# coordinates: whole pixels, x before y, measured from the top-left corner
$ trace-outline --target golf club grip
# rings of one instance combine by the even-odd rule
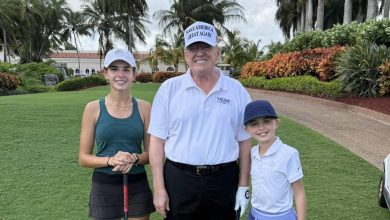
[[[241,206],[236,212],[236,216],[235,220],[240,220],[240,218]]]
[[[123,188],[124,208],[125,220],[127,220],[128,208],[128,178],[127,174],[123,174]]]

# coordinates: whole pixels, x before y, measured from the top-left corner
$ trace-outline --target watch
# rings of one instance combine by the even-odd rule
[[[133,153],[133,155],[134,155],[136,159],[133,163],[136,167],[139,163],[140,161],[140,158],[138,154],[137,153]]]

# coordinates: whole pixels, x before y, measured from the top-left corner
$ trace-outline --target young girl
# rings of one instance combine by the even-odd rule
[[[110,84],[110,91],[108,95],[98,100],[92,101],[86,105],[83,115],[80,139],[79,162],[81,166],[94,168],[92,179],[92,187],[90,195],[89,210],[90,217],[94,219],[119,219],[124,216],[123,205],[123,173],[128,173],[128,216],[132,219],[147,220],[154,210],[152,196],[144,167],[148,162],[149,135],[146,133],[149,123],[151,105],[148,102],[133,98],[130,93],[130,86],[135,77],[135,61],[133,55],[126,49],[112,49],[105,55],[103,74]],[[96,155],[91,154],[96,142]],[[144,151],[140,148],[143,142]]]
[[[257,100],[247,104],[244,115],[244,123],[247,131],[259,144],[253,147],[251,151],[251,170],[252,190],[251,209],[247,220],[306,220],[306,199],[303,182],[302,183],[303,174],[298,151],[282,142],[276,135],[276,131],[280,122],[272,104],[265,100]],[[294,195],[296,212],[293,207],[293,197]]]

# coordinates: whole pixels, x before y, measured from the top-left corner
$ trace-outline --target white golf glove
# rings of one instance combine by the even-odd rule
[[[247,206],[249,201],[249,187],[238,187],[238,189],[236,195],[235,209],[236,211],[240,208],[241,208],[240,213],[240,217],[242,217],[245,212]]]

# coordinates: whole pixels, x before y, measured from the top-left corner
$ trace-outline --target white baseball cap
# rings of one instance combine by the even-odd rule
[[[187,47],[193,43],[198,42],[203,42],[208,44],[212,46],[216,46],[217,44],[217,35],[216,30],[213,25],[203,22],[201,22],[197,21],[184,30],[184,35],[185,47]]]
[[[123,49],[117,48],[109,51],[107,53],[104,59],[104,67],[106,68],[113,62],[117,60],[122,60],[128,63],[130,66],[135,67],[136,65],[134,57],[127,49]]]

